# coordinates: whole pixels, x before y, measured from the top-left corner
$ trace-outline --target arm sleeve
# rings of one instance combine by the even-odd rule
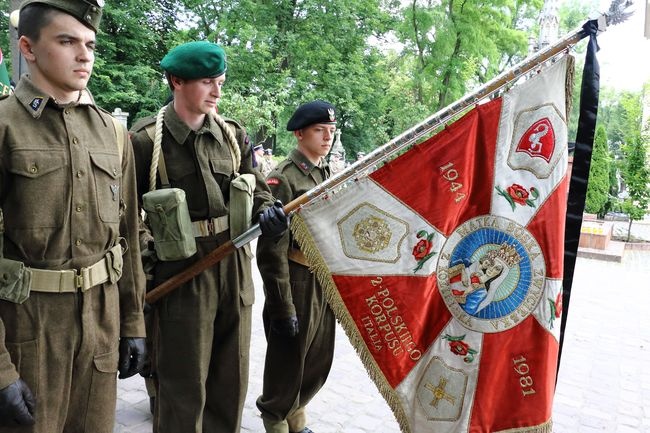
[[[288,229],[280,239],[274,240],[263,236],[258,239],[257,250],[257,264],[263,280],[266,299],[266,309],[272,319],[280,319],[295,315],[296,311],[292,299],[289,274],[288,251],[290,240],[290,232]],[[286,203],[293,199],[293,192],[286,178],[277,172],[271,172],[270,177],[276,178],[278,182],[273,184],[270,189],[274,197]]]
[[[120,233],[127,240],[128,248],[123,257],[124,264],[122,276],[118,283],[120,302],[121,327],[120,332],[121,337],[145,337],[145,332],[143,311],[145,287],[145,280],[140,257],[139,230],[139,211],[137,195],[135,163],[132,144],[127,135],[122,162],[122,189],[123,211],[120,221]]]
[[[253,198],[253,222],[256,222],[259,212],[265,208],[270,206],[274,203],[274,199],[268,186],[259,170],[253,168],[253,158],[252,147],[244,129],[237,125],[235,134],[241,151],[241,161],[239,169],[240,174],[249,173],[255,175],[256,181],[256,185]]]
[[[16,368],[12,362],[8,351],[5,344],[5,335],[6,335],[4,323],[1,316],[0,319],[0,389],[4,388],[14,382],[19,378]],[[0,149],[0,196],[4,195],[4,188],[6,183],[5,176],[4,145]],[[2,216],[2,210],[0,207],[0,241],[3,236],[4,224]],[[0,258],[3,255],[2,242],[0,242]]]

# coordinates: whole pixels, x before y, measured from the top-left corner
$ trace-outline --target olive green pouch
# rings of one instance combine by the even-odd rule
[[[252,220],[253,195],[255,188],[255,176],[252,174],[242,174],[231,181],[229,190],[230,196],[229,215],[230,237],[234,238],[242,234],[251,226]]]
[[[4,258],[0,258],[0,299],[16,303],[21,304],[29,297],[31,281],[31,271],[21,262]]]
[[[245,232],[251,226],[252,220],[253,196],[256,185],[256,180],[254,174],[243,174],[231,180],[229,191],[230,196],[229,213],[229,223],[231,240]],[[244,250],[251,259],[253,255],[249,244],[244,244]]]
[[[196,244],[184,190],[177,188],[163,188],[156,190],[150,191],[142,196],[144,209],[147,213],[148,222],[155,240],[154,247],[158,259],[164,261],[171,261],[184,259],[190,257],[196,253]]]

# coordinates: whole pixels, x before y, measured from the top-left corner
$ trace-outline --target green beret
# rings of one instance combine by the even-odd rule
[[[177,46],[168,52],[160,63],[162,68],[168,73],[177,77],[187,79],[193,79],[213,77],[217,77],[225,73],[227,68],[225,52],[219,45],[205,41],[194,41]]]
[[[97,33],[100,24],[102,13],[102,8],[104,5],[104,0],[25,0],[20,7],[21,12],[27,6],[33,4],[41,4],[50,6],[60,10],[73,16],[82,23]]]
[[[334,106],[329,102],[321,100],[316,100],[305,104],[298,107],[290,119],[287,125],[287,130],[292,131],[299,130],[310,125],[319,123],[326,124],[336,124],[336,112]]]

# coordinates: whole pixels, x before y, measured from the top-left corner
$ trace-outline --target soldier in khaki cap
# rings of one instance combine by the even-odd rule
[[[266,297],[263,316],[268,346],[266,354],[262,395],[257,400],[266,433],[313,433],[306,425],[306,406],[324,384],[329,373],[333,358],[335,325],[334,315],[326,301],[323,289],[309,269],[309,264],[289,232],[277,240],[259,238],[257,250],[257,262],[263,280]],[[296,110],[287,125],[287,130],[292,131],[297,141],[297,147],[267,177],[267,183],[276,198],[288,202],[304,194],[330,176],[330,169],[324,157],[330,152],[336,129],[336,115],[334,106],[326,101],[317,100],[302,105]]]
[[[133,152],[125,129],[107,113],[96,106],[86,87],[94,64],[95,36],[101,15],[101,0],[29,0],[21,5],[18,24],[19,46],[31,72],[20,79],[14,94],[0,101],[0,210],[4,212],[4,229],[0,242],[0,306],[0,432],[62,433],[66,432],[113,433],[116,397],[116,372],[122,378],[138,373],[144,359],[144,328],[143,313],[144,277],[139,258],[137,204]]]
[[[219,45],[205,41],[195,41],[176,46],[160,62],[173,94],[173,100],[155,116],[138,122],[132,129],[139,193],[143,195],[155,188],[154,194],[170,186],[184,191],[192,228],[197,252],[193,256],[177,260],[159,260],[155,266],[153,278],[156,285],[181,271],[222,244],[238,235],[242,222],[247,229],[253,216],[258,216],[263,237],[277,237],[287,229],[287,219],[280,206],[276,205],[259,171],[254,168],[251,145],[244,129],[236,122],[216,114],[216,108],[221,96],[227,66],[225,53]],[[252,305],[254,294],[250,249],[245,246],[195,277],[156,303],[157,324],[153,366],[158,382],[155,403],[154,431],[161,433],[239,433],[247,386]],[[242,203],[232,185],[247,177],[251,191]],[[163,243],[164,230],[156,237],[155,219],[150,217],[156,211],[149,206],[148,220],[153,232],[154,249]],[[249,217],[236,217],[244,207],[251,210]],[[161,159],[152,157],[156,148],[160,149]],[[159,163],[152,176],[152,160]]]

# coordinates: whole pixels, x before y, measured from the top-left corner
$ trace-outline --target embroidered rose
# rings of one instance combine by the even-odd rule
[[[432,243],[427,239],[420,239],[418,243],[414,247],[412,253],[415,259],[419,261],[426,257],[429,253],[432,247]]]
[[[413,270],[414,273],[420,270],[428,260],[436,254],[438,254],[434,251],[432,251],[433,245],[433,239],[435,235],[435,232],[429,233],[424,230],[421,230],[415,234],[418,240],[412,250],[413,259],[417,262],[417,266]]]
[[[561,290],[557,295],[555,300],[551,299],[552,298],[547,298],[549,305],[550,311],[549,324],[549,328],[553,330],[554,324],[554,320],[561,317],[563,305],[562,306],[563,299]]]
[[[511,206],[514,212],[516,209],[517,205],[523,206],[536,207],[535,201],[539,198],[539,191],[534,187],[530,187],[529,190],[518,184],[513,184],[504,190],[498,185],[494,188],[497,190],[498,194],[505,198]]]
[[[560,291],[557,296],[556,300],[555,301],[555,317],[558,318],[561,316],[563,307],[563,300],[562,291]]]
[[[441,338],[448,340],[450,349],[452,353],[459,356],[463,356],[463,361],[468,364],[473,362],[477,353],[477,350],[471,348],[469,344],[464,341],[466,335],[456,336],[446,334]]]
[[[469,345],[463,341],[450,341],[449,344],[450,348],[452,352],[453,353],[457,355],[464,356],[468,354],[469,350]]]
[[[527,200],[529,196],[529,192],[522,186],[517,184],[514,184],[507,188],[507,191],[511,198],[517,203],[521,205],[525,205]]]

